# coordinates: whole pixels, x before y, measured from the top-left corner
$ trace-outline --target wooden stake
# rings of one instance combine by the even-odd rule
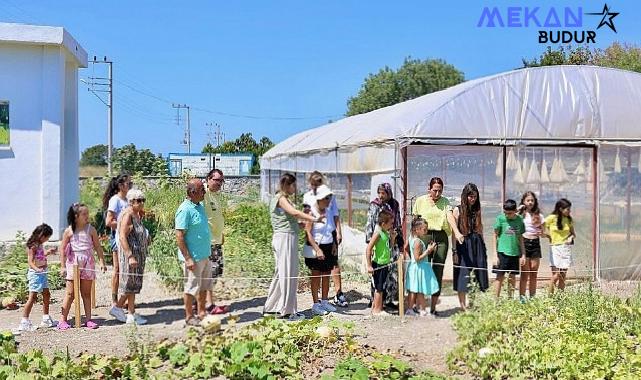
[[[73,282],[74,292],[75,314],[75,327],[80,329],[81,325],[81,309],[80,304],[81,300],[80,295],[80,278],[79,267],[77,263],[73,267]]]
[[[405,309],[404,300],[404,278],[403,274],[404,270],[404,253],[400,251],[399,257],[397,262],[398,276],[399,308],[399,313],[402,320],[404,320],[404,313]]]

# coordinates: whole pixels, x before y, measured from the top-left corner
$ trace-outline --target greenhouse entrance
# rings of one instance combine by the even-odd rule
[[[577,237],[573,252],[574,263],[569,272],[570,277],[594,277],[596,250],[595,230],[597,210],[592,171],[595,148],[584,146],[542,146],[510,147],[475,145],[452,146],[442,145],[411,145],[407,147],[406,162],[407,181],[406,206],[409,213],[417,196],[425,195],[431,177],[441,177],[445,184],[443,195],[448,198],[452,206],[460,204],[461,191],[466,184],[472,182],[478,186],[482,207],[484,234],[490,265],[494,257],[493,236],[492,226],[497,215],[502,212],[502,200],[512,198],[519,204],[524,191],[536,192],[542,213],[546,216],[552,213],[556,200],[567,197],[572,203],[572,216],[575,222]],[[547,239],[542,239],[542,256],[540,274],[544,277],[550,277]],[[453,271],[446,268],[445,276],[450,279]],[[451,268],[452,262],[448,259],[447,266]]]

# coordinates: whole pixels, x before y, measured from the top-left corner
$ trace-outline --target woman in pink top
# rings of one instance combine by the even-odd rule
[[[541,213],[536,195],[531,191],[526,191],[522,197],[519,209],[519,213],[523,218],[525,226],[525,231],[523,234],[525,250],[525,265],[521,266],[519,290],[521,303],[526,301],[526,290],[529,286],[529,297],[534,297],[536,293],[537,278],[540,261],[542,256],[540,242],[540,237],[545,235],[543,228],[543,216]]]
[[[85,312],[85,326],[90,329],[94,329],[99,326],[91,319],[91,294],[92,284],[95,279],[95,260],[93,254],[95,250],[98,254],[101,270],[106,273],[103,251],[98,239],[97,231],[89,222],[89,213],[87,205],[76,203],[69,208],[67,215],[68,226],[64,231],[61,245],[62,249],[61,260],[61,273],[66,279],[66,290],[62,308],[62,314],[57,329],[64,330],[70,328],[67,319],[74,296],[73,272],[74,264],[78,264],[80,271],[80,292]]]

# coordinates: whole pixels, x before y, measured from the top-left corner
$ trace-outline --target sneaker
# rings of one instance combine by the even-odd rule
[[[434,318],[434,316],[427,310],[421,310],[419,313],[419,314],[421,317],[425,317]]]
[[[148,322],[146,318],[143,317],[137,313],[134,313],[133,317],[137,325],[143,325],[147,323]]]
[[[123,309],[113,305],[109,311],[109,314],[117,320],[123,323],[126,323],[127,319],[127,317]]]
[[[289,321],[299,321],[307,319],[305,317],[302,313],[297,313],[299,312],[291,314],[290,314],[288,318]]]
[[[37,328],[35,325],[34,327],[31,321],[27,319],[23,319],[20,323],[17,330],[23,332],[31,332],[36,330]]]
[[[199,327],[200,325],[200,319],[194,316],[191,316],[185,323],[186,327]]]
[[[328,314],[328,312],[323,306],[321,302],[319,301],[312,306],[312,312],[317,315],[324,315]]]
[[[414,308],[409,308],[409,309],[405,311],[405,315],[408,316],[417,316],[419,315]]]
[[[135,319],[133,315],[129,314],[126,317],[126,321],[125,323],[129,325],[136,324],[137,324]]]
[[[523,295],[519,297],[519,301],[522,305],[523,304],[527,303],[528,300],[527,300],[526,296]]]
[[[335,307],[330,304],[328,300],[321,300],[320,303],[322,308],[327,311],[330,312],[336,312],[337,309]]]
[[[56,325],[55,323],[50,316],[45,316],[47,317],[43,317],[43,319],[40,324],[40,327],[47,328],[51,328],[55,326]]]
[[[335,295],[333,301],[336,306],[342,307],[346,307],[349,305],[344,294],[342,293]]]

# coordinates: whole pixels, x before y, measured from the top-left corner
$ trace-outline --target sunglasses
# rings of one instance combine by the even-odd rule
[[[142,199],[135,199],[134,202],[141,203],[145,203],[146,199],[144,198],[140,198]]]

